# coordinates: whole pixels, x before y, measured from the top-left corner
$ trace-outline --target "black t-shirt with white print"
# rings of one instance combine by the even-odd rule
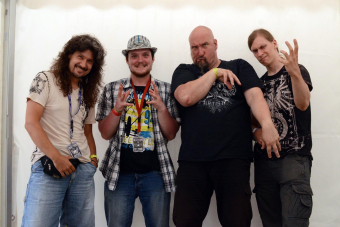
[[[228,158],[253,158],[252,143],[252,138],[250,116],[250,109],[245,99],[244,92],[248,89],[255,87],[262,88],[262,84],[256,73],[251,65],[242,59],[228,61],[222,61],[217,68],[229,69],[238,77],[243,86],[236,85],[230,90],[220,81],[216,80],[206,96],[197,103],[189,107],[184,107],[177,103],[181,120],[181,138],[182,142],[179,155],[179,161],[213,161]],[[197,66],[193,65],[181,64],[176,69],[173,75],[171,89],[173,94],[177,87],[190,81],[198,79],[202,74]]]
[[[268,76],[268,71],[261,77],[264,87],[264,96],[268,104],[273,122],[277,129],[280,136],[281,151],[279,156],[283,157],[289,154],[311,155],[312,142],[311,129],[311,110],[310,106],[304,111],[299,110],[295,105],[292,87],[291,78],[284,66],[279,72],[272,76]],[[302,76],[310,91],[313,89],[309,73],[305,67],[301,65],[299,65]],[[257,142],[254,147],[255,157],[268,158],[266,149],[261,150],[261,147]]]

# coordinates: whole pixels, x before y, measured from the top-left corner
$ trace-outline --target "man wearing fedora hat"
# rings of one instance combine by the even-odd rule
[[[135,200],[138,196],[142,204],[146,227],[169,227],[170,192],[175,191],[175,173],[167,147],[167,141],[174,139],[179,128],[179,119],[174,99],[170,94],[170,84],[153,78],[150,73],[157,48],[151,46],[150,42],[145,36],[137,35],[130,39],[126,49],[122,51],[131,73],[129,78],[124,78],[107,84],[104,89],[99,101],[96,119],[99,123],[99,130],[104,139],[110,140],[110,144],[101,163],[100,170],[105,178],[105,211],[108,227],[120,227],[131,226],[133,217]]]

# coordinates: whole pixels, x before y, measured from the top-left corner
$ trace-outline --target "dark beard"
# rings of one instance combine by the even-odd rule
[[[134,71],[133,72],[129,66],[129,68],[131,73],[137,77],[141,78],[149,75],[152,69],[152,66],[149,71],[147,71],[144,73],[138,73]]]
[[[206,73],[205,72],[209,71],[209,65],[207,61],[206,60],[205,58],[204,61],[200,61],[198,64],[196,61],[195,65],[200,68],[202,75]]]
[[[130,70],[131,73],[137,77],[141,78],[146,76],[150,74],[151,71],[147,71],[144,73],[140,73],[134,72]]]

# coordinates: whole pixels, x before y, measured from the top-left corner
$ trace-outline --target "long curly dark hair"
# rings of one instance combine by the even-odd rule
[[[57,84],[65,97],[71,92],[72,92],[71,81],[69,73],[69,55],[71,55],[77,51],[82,52],[87,50],[91,50],[93,54],[93,66],[90,72],[80,81],[83,91],[83,96],[86,106],[90,108],[95,106],[102,84],[103,71],[104,59],[106,55],[106,52],[101,44],[98,39],[94,37],[87,34],[74,36],[64,45],[63,50],[59,52],[58,57],[54,59],[53,64],[50,68],[50,71],[55,75]]]

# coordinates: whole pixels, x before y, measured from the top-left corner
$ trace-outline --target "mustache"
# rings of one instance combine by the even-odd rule
[[[139,63],[134,66],[136,67],[143,66],[144,67],[148,65],[143,63]]]
[[[204,57],[198,57],[198,59],[197,57],[195,61],[197,62],[201,60],[205,60],[203,61],[207,62],[207,59]]]
[[[89,69],[87,67],[83,67],[79,65],[76,65],[76,67],[82,69],[83,71],[87,71]]]

